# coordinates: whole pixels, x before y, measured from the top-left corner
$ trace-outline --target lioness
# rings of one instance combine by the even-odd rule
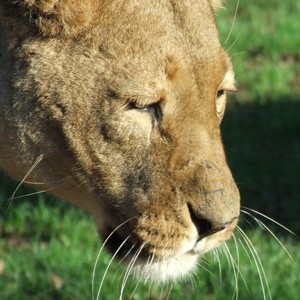
[[[0,5],[0,166],[13,177],[32,183],[39,183],[40,187],[89,211],[95,216],[102,239],[106,240],[106,247],[121,260],[134,263],[137,273],[149,280],[167,281],[183,276],[195,267],[198,258],[230,237],[239,217],[239,193],[226,162],[219,126],[225,110],[226,92],[235,88],[233,70],[229,57],[220,45],[213,12],[221,3],[215,0],[34,0],[1,0]]]

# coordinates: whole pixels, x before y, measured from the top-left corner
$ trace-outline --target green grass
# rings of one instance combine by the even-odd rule
[[[300,231],[299,179],[300,161],[300,34],[300,24],[299,20],[300,2],[291,0],[249,1],[241,0],[236,21],[227,43],[225,43],[234,17],[236,1],[230,0],[226,10],[218,11],[218,22],[224,47],[229,50],[234,63],[239,92],[232,96],[222,127],[225,146],[228,155],[228,159],[241,192],[243,205],[261,211],[287,226],[299,235]],[[41,194],[14,200],[7,211],[8,201],[18,184],[0,173],[0,200],[2,212],[0,216],[0,300],[24,299],[91,299],[92,273],[98,252],[101,247],[93,220],[88,214],[63,202]],[[298,299],[300,292],[300,245],[298,239],[275,226],[274,230],[293,257],[293,261],[269,233],[263,230],[243,213],[245,220],[240,223],[254,245],[264,267],[273,299]],[[231,299],[235,289],[235,279],[233,270],[224,253],[220,253],[222,269],[222,281],[220,282],[219,267],[213,256],[208,253],[194,278],[173,286],[170,299],[195,299],[214,300]],[[236,238],[238,243],[240,272],[238,282],[239,300],[263,299],[263,294],[256,266],[249,250],[245,251],[239,240],[241,235],[236,230]],[[113,263],[107,275],[102,288],[100,299],[118,299],[124,270],[122,266]],[[131,299],[166,299],[171,286],[150,286],[141,284]],[[96,269],[95,285],[96,291],[111,257],[107,254],[103,253]],[[125,289],[124,299],[129,299],[137,283],[132,279]],[[235,260],[238,261],[235,244],[233,240],[227,243]],[[16,196],[21,196],[31,192],[28,188],[21,187]],[[266,297],[269,298],[265,283]]]

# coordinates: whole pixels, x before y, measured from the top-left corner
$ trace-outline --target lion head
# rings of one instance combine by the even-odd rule
[[[123,261],[134,261],[136,271],[147,279],[163,281],[177,278],[184,275],[195,267],[198,258],[230,237],[239,217],[239,194],[226,161],[219,127],[225,110],[227,90],[234,90],[234,76],[230,59],[220,44],[213,11],[219,2],[206,0],[159,1],[123,0],[108,1],[46,0],[20,0],[16,1],[1,1],[0,8],[0,74],[2,87],[0,93],[1,108],[0,113],[0,165],[14,177],[40,183],[41,187],[89,211],[95,216],[101,237],[105,240],[107,248]]]

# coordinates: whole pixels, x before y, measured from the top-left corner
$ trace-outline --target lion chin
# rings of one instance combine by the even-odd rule
[[[199,260],[198,255],[192,254],[187,253],[177,257],[178,256],[167,258],[164,260],[156,262],[148,262],[142,265],[138,264],[132,268],[134,278],[145,280],[145,282],[164,283],[176,281],[185,278],[188,274],[192,274],[196,269],[198,260]]]
[[[166,257],[158,261],[151,261],[151,258],[144,262],[138,262],[132,267],[133,275],[138,279],[142,279],[146,282],[164,283],[171,282],[184,279],[188,274],[193,274],[197,267],[199,260],[201,260],[201,255],[208,251],[208,249],[202,251],[198,248],[204,248],[205,241],[201,241],[190,250],[184,253],[172,255],[166,255]]]

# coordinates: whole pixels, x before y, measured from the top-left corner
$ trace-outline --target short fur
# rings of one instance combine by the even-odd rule
[[[221,1],[197,0],[114,0],[29,0],[9,1],[0,2],[0,166],[15,178],[41,183],[41,187],[90,211],[96,218],[101,236],[105,239],[113,229],[124,222],[107,244],[112,251],[128,236],[126,254],[130,245],[143,246],[137,268],[145,278],[167,280],[183,275],[195,266],[197,257],[230,237],[239,216],[239,194],[227,164],[222,143],[219,124],[224,112],[226,96],[222,91],[234,88],[233,72],[229,58],[220,45],[213,12]],[[148,264],[147,259],[154,254],[153,264]],[[39,163],[27,174],[33,165],[41,159]]]

